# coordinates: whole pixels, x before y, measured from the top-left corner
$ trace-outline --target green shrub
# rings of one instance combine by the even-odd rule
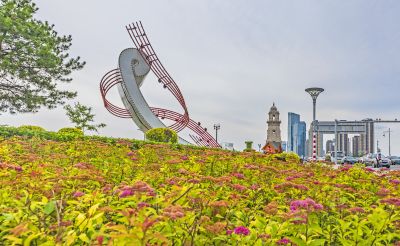
[[[23,125],[21,126],[20,126],[16,129],[21,130],[25,130],[38,132],[42,132],[46,131],[45,129],[39,126],[27,125]]]
[[[151,129],[146,132],[146,139],[152,141],[156,142],[173,143],[177,143],[178,141],[178,137],[176,132],[168,128],[153,128],[155,129]]]
[[[331,156],[330,155],[326,155],[325,157],[325,161],[330,162],[331,162]]]
[[[246,148],[242,151],[247,152],[251,152],[255,151],[252,147],[253,141],[247,141],[245,142],[246,146]]]
[[[81,129],[75,128],[70,128],[66,127],[68,128],[62,128],[58,131],[58,135],[62,138],[71,139],[81,138],[85,135],[84,134]]]

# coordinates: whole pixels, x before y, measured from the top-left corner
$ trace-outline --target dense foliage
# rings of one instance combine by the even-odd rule
[[[68,52],[71,45],[72,36],[61,36],[54,30],[54,26],[46,22],[35,19],[34,15],[38,9],[30,0],[0,0],[0,112],[10,111],[10,113],[23,112],[35,112],[42,106],[53,108],[67,99],[74,98],[77,93],[65,90],[61,90],[57,88],[57,82],[67,82],[71,80],[70,75],[72,71],[81,69],[84,65],[79,58],[70,58]]]
[[[148,130],[145,134],[146,139],[147,139],[151,141],[165,143],[177,143],[178,141],[178,137],[176,132],[168,128],[155,128]]]
[[[57,132],[59,136],[62,136],[73,139],[80,138],[82,138],[84,135],[83,131],[81,129],[75,128],[65,127],[67,128],[62,128],[57,131],[59,132]]]
[[[84,138],[68,141],[45,140],[41,136],[29,138],[25,137],[3,137],[0,142],[0,243],[21,245],[52,245],[58,242],[68,245],[162,245],[208,245],[369,245],[391,245],[400,240],[400,172],[375,171],[358,166],[346,166],[336,170],[324,164],[299,164],[297,156],[289,154],[267,156],[256,153],[241,153],[210,149],[187,148],[178,145],[154,144],[133,145],[131,141],[108,142]]]
[[[28,130],[26,131],[40,132],[44,132],[45,130],[45,129],[39,126],[27,125],[21,125],[23,126],[19,126],[18,129],[23,131]]]

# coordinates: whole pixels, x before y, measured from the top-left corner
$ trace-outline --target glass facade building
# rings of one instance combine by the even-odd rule
[[[306,154],[306,124],[304,121],[300,121],[300,115],[290,112],[288,114],[288,133],[287,152],[293,152],[299,155],[304,157]]]

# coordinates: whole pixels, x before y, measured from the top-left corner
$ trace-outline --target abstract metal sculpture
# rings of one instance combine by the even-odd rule
[[[145,132],[150,129],[161,127],[161,128],[168,127],[158,118],[170,120],[174,122],[169,128],[178,132],[188,127],[194,134],[188,134],[198,146],[220,147],[217,141],[201,126],[200,122],[196,122],[189,118],[189,113],[183,96],[178,86],[161,63],[152,46],[143,28],[141,22],[136,22],[127,26],[125,26],[136,48],[129,48],[122,51],[119,57],[119,68],[112,70],[104,75],[100,83],[100,89],[104,104],[107,110],[112,114],[121,118],[132,118],[141,131]],[[146,101],[140,89],[146,76],[151,71],[154,73],[164,88],[169,90],[178,101],[183,110],[183,114],[166,109],[150,107]],[[125,108],[121,108],[111,103],[106,97],[107,93],[116,84]],[[183,144],[191,144],[180,136],[179,142]]]

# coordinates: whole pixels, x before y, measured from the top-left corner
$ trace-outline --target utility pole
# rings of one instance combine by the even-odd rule
[[[383,137],[385,137],[385,133],[388,133],[389,149],[389,156],[391,156],[391,132],[392,132],[390,128],[389,127],[388,131],[384,131],[383,133]]]
[[[218,142],[218,131],[220,128],[220,124],[218,123],[219,124],[214,124],[215,133],[215,137],[217,144]]]

